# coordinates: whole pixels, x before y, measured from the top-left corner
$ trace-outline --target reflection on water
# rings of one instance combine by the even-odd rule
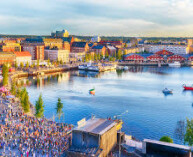
[[[176,143],[181,143],[181,139],[179,140],[175,134],[175,130],[177,122],[186,120],[186,118],[193,118],[193,110],[192,106],[193,100],[193,93],[190,91],[183,91],[182,85],[185,84],[189,85],[193,84],[193,69],[189,67],[177,68],[159,67],[147,67],[140,66],[136,67],[129,67],[129,71],[112,71],[101,73],[94,72],[76,71],[53,74],[37,78],[28,78],[32,82],[31,86],[27,88],[30,96],[30,100],[34,105],[40,93],[42,93],[45,106],[45,116],[48,118],[52,118],[53,114],[56,114],[55,108],[58,97],[62,99],[64,106],[63,112],[65,113],[64,121],[76,125],[77,121],[85,117],[91,116],[91,113],[104,118],[108,117],[112,117],[120,114],[128,110],[128,113],[123,116],[122,118],[124,122],[123,129],[127,134],[131,134],[139,139],[148,138],[159,140],[161,136],[166,135],[171,136]],[[173,89],[173,95],[169,95],[165,96],[161,91],[165,88]],[[88,91],[94,87],[95,89],[95,96],[90,95]]]

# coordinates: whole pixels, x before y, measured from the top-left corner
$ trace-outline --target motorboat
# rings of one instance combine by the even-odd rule
[[[90,71],[97,71],[98,73],[99,69],[98,66],[89,66],[87,70]]]
[[[93,88],[94,89],[90,89],[89,92],[91,95],[95,95],[95,89]]]
[[[170,66],[168,67],[181,67],[181,63],[177,61],[176,61],[172,63],[167,64]]]
[[[124,70],[129,70],[128,66],[124,66],[123,69]]]
[[[187,86],[184,84],[183,86],[184,90],[193,90],[193,85],[191,86]]]
[[[161,91],[165,94],[173,94],[173,91],[166,88]]]
[[[87,65],[79,65],[78,68],[80,70],[86,70],[87,69]]]

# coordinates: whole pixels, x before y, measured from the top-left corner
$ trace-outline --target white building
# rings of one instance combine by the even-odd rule
[[[31,65],[32,55],[31,56],[30,52],[26,51],[21,51],[23,52],[14,52],[16,56],[16,62],[19,66],[22,62],[25,66],[28,62],[29,65]]]
[[[91,38],[91,42],[100,42],[101,40],[102,39],[98,36],[93,36],[95,37]]]
[[[186,45],[158,45],[150,44],[146,44],[144,45],[145,51],[147,51],[151,53],[155,53],[162,50],[166,50],[174,53],[175,54],[189,54],[189,47]]]

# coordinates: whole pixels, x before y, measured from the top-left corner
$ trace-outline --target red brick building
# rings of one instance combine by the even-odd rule
[[[170,56],[167,58],[168,62],[180,61],[181,62],[186,60],[186,58],[182,56],[178,55],[174,55]]]
[[[86,42],[73,42],[71,48],[71,52],[74,53],[84,52],[88,52],[89,48],[88,43]]]
[[[44,60],[44,44],[40,43],[23,43],[22,46],[22,51],[29,51],[32,56],[32,60]]]
[[[156,54],[149,56],[146,58],[148,61],[158,62],[159,61],[163,61],[165,59],[161,56]]]
[[[144,57],[141,56],[136,54],[130,54],[123,59],[127,61],[132,61],[143,62],[144,61]]]

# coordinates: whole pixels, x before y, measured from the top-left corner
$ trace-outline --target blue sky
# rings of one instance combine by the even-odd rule
[[[81,35],[97,35],[128,36],[193,36],[193,0],[2,0],[0,7],[0,34],[21,34],[48,35],[52,31],[66,29],[72,34]]]

